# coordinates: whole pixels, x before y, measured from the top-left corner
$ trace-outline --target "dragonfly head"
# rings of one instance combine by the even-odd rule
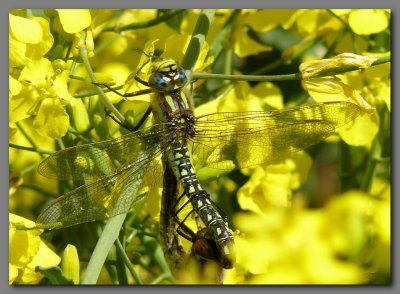
[[[178,65],[174,60],[170,59],[166,59],[154,63],[152,67],[151,74],[148,82],[150,87],[160,92],[169,92],[183,87],[187,84],[188,80],[184,69],[178,66]]]

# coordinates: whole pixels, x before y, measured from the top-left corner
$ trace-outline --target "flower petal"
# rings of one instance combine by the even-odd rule
[[[50,137],[56,139],[60,138],[64,136],[68,130],[69,126],[69,117],[61,103],[59,99],[46,98],[42,100],[38,113],[33,123],[34,126],[41,135]]]
[[[87,9],[57,9],[60,18],[60,22],[65,32],[72,34],[77,33],[81,31],[90,26],[91,22],[91,18],[90,11]]]
[[[37,44],[41,42],[43,37],[42,29],[40,25],[35,21],[22,17],[9,14],[9,19],[10,31],[13,36],[17,40],[24,43],[31,44]]]
[[[363,35],[368,35],[377,33],[381,32],[387,28],[389,24],[389,14],[382,9],[357,9],[359,10],[354,10],[350,13],[349,18],[349,24],[352,29],[356,34]]]

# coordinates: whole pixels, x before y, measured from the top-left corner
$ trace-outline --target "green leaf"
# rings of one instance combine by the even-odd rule
[[[97,243],[88,265],[85,277],[82,280],[82,284],[95,284],[97,281],[102,268],[110,250],[118,237],[124,221],[127,215],[126,213],[117,215],[109,219]],[[139,186],[140,182],[134,187],[126,187],[121,193],[118,201],[125,202],[136,202],[136,205],[134,205],[133,214],[137,214],[143,207],[146,199],[146,197],[136,197],[137,189]],[[118,208],[118,202],[116,206]]]
[[[213,180],[217,179],[227,174],[235,168],[235,165],[233,161],[227,160],[226,161],[210,164],[201,168],[197,171],[197,175],[200,181],[203,182],[209,182]],[[223,166],[227,169],[220,169],[216,168],[220,165],[225,165]]]
[[[277,27],[272,30],[264,32],[258,32],[250,28],[248,31],[248,36],[255,41],[263,45],[272,47],[279,50],[284,50],[293,46],[302,40],[294,33],[290,31],[284,29],[280,27]]]
[[[60,267],[56,266],[57,267],[47,267],[38,266],[35,270],[41,273],[49,280],[51,284],[56,285],[73,285],[73,281],[65,277]]]

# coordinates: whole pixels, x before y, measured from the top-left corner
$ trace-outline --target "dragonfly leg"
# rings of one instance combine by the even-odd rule
[[[134,131],[134,127],[133,129],[130,125],[126,124],[123,123],[113,116],[109,110],[105,107],[104,106],[104,110],[107,116],[109,117],[115,122],[119,125],[130,131]]]
[[[139,77],[139,74],[141,70],[142,70],[144,66],[148,64],[150,61],[152,56],[151,55],[150,57],[147,53],[143,52],[147,57],[149,57],[149,59],[141,65],[139,69],[137,70],[135,75],[134,78],[136,81],[148,87],[149,87],[149,85],[147,81],[145,81]]]
[[[138,130],[142,125],[148,117],[152,111],[151,108],[152,107],[148,107],[145,113],[142,117],[140,121],[135,125],[137,126],[132,126],[129,124],[123,123],[113,116],[110,111],[109,112],[107,108],[104,108],[105,113],[115,122],[122,127],[128,130],[129,131],[134,132]]]
[[[182,195],[178,197],[173,205],[175,206],[173,207],[178,207],[180,200],[186,195],[185,191],[183,194],[182,192]],[[176,210],[176,215],[180,213],[189,202],[190,204],[190,200],[187,200],[180,208]]]
[[[148,94],[153,92],[153,90],[151,89],[144,89],[132,92],[124,93],[124,94],[114,89],[108,85],[104,83],[97,83],[93,82],[92,84],[93,84],[100,87],[104,87],[110,91],[122,97],[128,98],[126,97],[133,97]]]
[[[184,221],[180,221],[177,216],[178,215],[173,216],[175,217],[176,222],[178,225],[177,230],[176,230],[178,234],[187,240],[193,242],[195,239],[195,234],[185,223],[184,225]],[[191,213],[187,214],[190,215]],[[186,220],[186,217],[185,218]]]

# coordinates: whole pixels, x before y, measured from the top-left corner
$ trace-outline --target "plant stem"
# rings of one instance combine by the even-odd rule
[[[134,268],[133,265],[129,259],[119,239],[117,237],[115,244],[116,244],[117,252],[122,259],[123,259],[124,263],[127,267],[129,271],[132,275],[137,284],[143,284],[142,279],[141,281],[140,277]]]
[[[147,28],[153,26],[154,26],[167,20],[168,19],[173,17],[185,11],[184,9],[179,9],[174,11],[173,11],[160,17],[158,17],[149,21],[139,22],[131,24],[126,25],[121,27],[113,27],[107,28],[103,30],[104,32],[111,31],[119,33],[120,32],[130,30]]]
[[[25,131],[21,124],[18,122],[16,122],[16,125],[26,139],[31,145],[34,149],[40,150],[37,146],[36,144]],[[40,157],[44,158],[43,153],[41,153],[39,152]],[[11,146],[12,145],[17,146],[19,145],[10,144],[10,148]],[[22,149],[24,148],[20,148],[18,149]],[[31,151],[33,150],[29,150],[27,151]],[[29,148],[28,146],[27,148]],[[26,148],[25,150],[27,150]]]
[[[265,76],[257,75],[233,75],[219,74],[197,73],[192,73],[191,78],[195,80],[200,79],[209,79],[224,80],[247,81],[275,81],[296,80],[300,80],[301,78],[301,73],[282,75],[267,75],[269,76],[263,75]]]
[[[10,147],[16,149],[24,150],[34,152],[41,154],[52,154],[55,152],[53,151],[45,150],[35,147],[30,147],[22,146],[10,143],[9,146]]]
[[[301,74],[299,71],[298,73],[282,75],[229,75],[219,74],[197,73],[192,73],[191,78],[195,80],[200,79],[208,79],[227,80],[250,81],[278,81],[297,80],[301,80]],[[329,70],[330,71],[325,71],[316,77],[322,77],[335,75],[356,70],[359,70],[359,68],[355,66],[342,66],[342,67]],[[386,56],[376,60],[371,66],[374,66],[389,62],[390,62],[390,56]]]
[[[122,114],[118,111],[107,97],[101,87],[97,86],[96,86],[100,99],[105,107],[107,107],[117,118],[122,124],[129,124],[129,123]],[[88,55],[87,50],[83,45],[79,50],[80,52],[80,56],[84,64],[92,82],[93,83],[97,83],[97,81],[95,77],[89,61],[88,59]]]
[[[376,137],[373,141],[370,153],[369,152],[368,160],[365,173],[364,172],[361,184],[361,190],[366,191],[364,192],[369,192],[371,191],[372,181],[374,177],[377,163],[375,159],[375,157],[380,156],[381,152],[381,148],[379,140]]]

